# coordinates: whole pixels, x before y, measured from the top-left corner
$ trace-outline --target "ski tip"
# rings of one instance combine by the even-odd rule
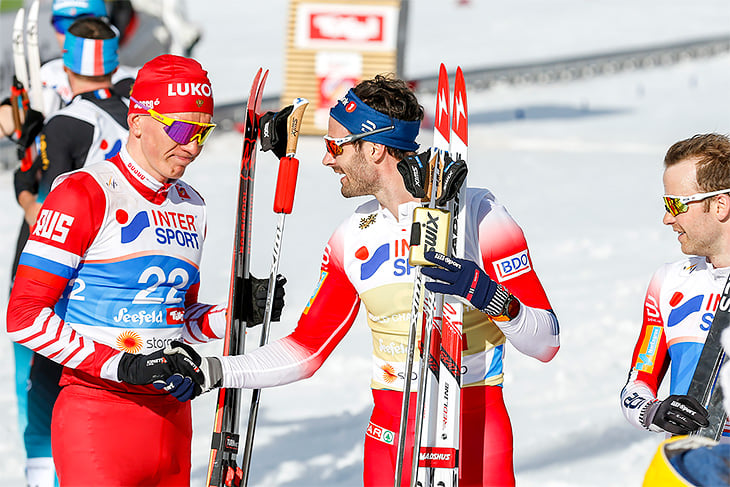
[[[25,13],[25,9],[22,7],[17,11],[14,23],[14,29],[16,30],[20,29],[22,32],[24,21]]]
[[[29,14],[28,13],[29,20],[33,18],[37,21],[39,9],[39,0],[34,0],[28,10]]]

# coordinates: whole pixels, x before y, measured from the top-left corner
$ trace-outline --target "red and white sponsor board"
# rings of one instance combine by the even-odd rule
[[[344,49],[366,51],[381,51],[392,50],[396,48],[398,9],[392,6],[360,5],[355,4],[301,3],[297,9],[296,26],[296,47],[303,49]]]

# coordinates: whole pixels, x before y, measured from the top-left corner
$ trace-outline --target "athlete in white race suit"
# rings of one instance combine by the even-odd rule
[[[667,193],[664,197],[665,211],[663,222],[677,232],[682,252],[688,255],[683,259],[661,266],[652,277],[645,296],[642,325],[634,349],[628,379],[620,394],[622,411],[627,420],[636,427],[656,432],[687,434],[697,429],[707,421],[707,412],[696,399],[686,395],[716,311],[730,268],[728,254],[730,231],[723,212],[730,201],[730,138],[716,134],[701,134],[674,144],[665,155],[664,187]],[[660,401],[658,392],[668,372],[669,382],[668,397]],[[726,421],[721,441],[730,443],[730,428]]]
[[[204,386],[260,388],[285,384],[309,377],[318,369],[353,325],[362,301],[371,330],[373,358],[371,386],[375,405],[365,437],[364,486],[392,485],[394,473],[415,269],[408,264],[409,240],[414,208],[422,203],[405,191],[403,178],[394,169],[402,154],[416,151],[415,139],[422,114],[413,93],[399,80],[378,76],[351,89],[331,110],[328,151],[322,163],[343,175],[343,196],[373,195],[377,197],[363,204],[333,233],[325,249],[318,283],[292,334],[244,355],[203,359],[213,372],[219,359],[223,382],[216,384],[211,373]],[[520,303],[517,314],[501,322],[468,305],[463,319],[462,404],[461,418],[460,485],[513,485],[512,433],[502,396],[503,364],[507,340],[519,351],[542,361],[550,361],[559,348],[559,326],[533,266],[523,231],[490,191],[468,188],[465,204],[469,215],[463,233],[466,244],[465,260],[479,263],[481,283],[502,284]],[[368,100],[396,99],[414,107],[407,113],[380,112],[370,106],[359,90],[373,94]],[[412,447],[406,447],[403,483],[408,486]],[[350,133],[365,139],[357,150],[347,141]],[[368,125],[372,131],[391,125],[391,129],[368,135],[360,130]],[[385,194],[397,195],[395,204],[385,204]],[[366,183],[379,177],[381,185]]]

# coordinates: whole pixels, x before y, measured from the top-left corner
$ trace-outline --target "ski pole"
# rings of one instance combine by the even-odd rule
[[[261,331],[260,346],[264,346],[268,342],[276,281],[279,266],[281,245],[286,215],[292,212],[298,169],[298,161],[295,157],[297,144],[302,120],[304,112],[309,102],[303,98],[298,98],[294,100],[292,112],[287,119],[287,135],[286,156],[280,160],[274,203],[274,212],[279,214],[273,249],[273,260],[269,277],[265,311]],[[261,393],[261,389],[253,389],[252,394],[244,452],[242,461],[243,477],[241,486],[246,487],[248,483],[252,450]]]
[[[420,322],[421,332],[421,358],[419,368],[416,405],[415,429],[410,485],[415,485],[419,459],[419,452],[422,429],[425,393],[429,358],[432,352],[434,334],[439,332],[434,323],[441,318],[436,311],[440,300],[425,289],[425,277],[421,271],[421,264],[416,269],[407,351],[406,368],[399,431],[399,440],[396,458],[396,471],[394,481],[394,487],[401,487],[409,409],[411,376],[413,368],[413,359],[415,352],[416,335]],[[434,210],[440,179],[441,155],[440,151],[435,151],[431,161],[432,170],[431,195],[427,209]],[[420,238],[420,226],[415,215],[412,233],[418,233]],[[410,243],[412,247],[419,244],[412,235]]]

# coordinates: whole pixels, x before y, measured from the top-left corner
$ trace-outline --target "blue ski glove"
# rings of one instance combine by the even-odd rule
[[[422,267],[423,274],[436,280],[427,282],[425,286],[428,290],[437,293],[450,294],[462,297],[477,309],[500,321],[505,321],[514,319],[519,311],[519,301],[513,296],[501,285],[492,280],[476,263],[468,260],[448,257],[438,252],[428,251],[423,255],[428,261],[434,263],[436,267]]]
[[[158,380],[153,383],[154,387],[159,390],[164,390],[181,402],[185,402],[190,400],[200,394],[200,386],[189,377],[183,377],[180,373],[176,373],[164,380]]]

